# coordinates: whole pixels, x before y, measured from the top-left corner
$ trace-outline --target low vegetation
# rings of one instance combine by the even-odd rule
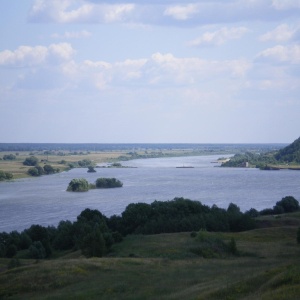
[[[95,183],[95,184],[88,183],[87,179],[82,178],[78,178],[80,179],[72,179],[69,184],[67,188],[67,191],[76,192],[85,192],[91,189],[95,189],[96,188],[100,189],[107,188],[113,188],[122,187],[123,183],[115,178],[98,178]]]

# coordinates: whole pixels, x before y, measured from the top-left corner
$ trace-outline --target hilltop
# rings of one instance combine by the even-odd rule
[[[254,167],[266,170],[274,170],[287,168],[294,169],[299,169],[300,165],[300,137],[293,142],[284,148],[274,151],[259,153],[252,152],[248,151],[249,152],[235,154],[229,161],[223,163],[221,167]]]

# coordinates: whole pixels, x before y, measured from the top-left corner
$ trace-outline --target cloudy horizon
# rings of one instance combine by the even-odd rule
[[[1,3],[0,82],[0,142],[105,143],[290,143],[300,136],[300,82],[299,78],[300,52],[300,0],[246,0],[210,1],[206,0],[189,2],[172,0],[140,1],[63,0],[13,0]]]

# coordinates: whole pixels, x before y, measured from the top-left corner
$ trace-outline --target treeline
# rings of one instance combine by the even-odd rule
[[[151,234],[183,232],[205,230],[203,231],[231,232],[250,230],[256,227],[255,216],[272,212],[265,209],[261,212],[251,209],[243,213],[237,205],[230,203],[227,209],[218,208],[215,204],[211,207],[204,205],[200,202],[182,198],[176,198],[171,201],[156,201],[150,204],[143,203],[129,204],[120,216],[115,215],[108,218],[97,210],[85,209],[77,218],[76,222],[66,221],[61,221],[57,227],[52,226],[44,227],[40,225],[34,225],[20,233],[14,230],[10,233],[0,232],[0,257],[13,257],[17,255],[26,258],[34,258],[38,259],[50,257],[54,251],[75,250],[81,250],[82,254],[88,257],[95,256],[101,257],[109,252],[110,248],[114,243],[121,242],[123,237],[129,234]],[[289,196],[277,202],[273,209],[272,213],[280,211],[281,213],[299,210],[299,204],[297,200]]]
[[[273,165],[290,163],[294,163],[299,164],[300,162],[300,137],[289,145],[277,151],[275,151],[260,153],[247,152],[243,154],[239,153],[235,155],[228,161],[222,164],[223,167],[245,167],[247,162],[250,167],[254,167],[267,170],[272,169],[268,165]]]
[[[275,157],[273,152],[266,153],[262,154],[258,154],[249,152],[247,152],[243,154],[236,154],[227,161],[220,166],[225,167],[246,167],[246,163],[248,163],[250,168],[251,167],[259,168],[263,168],[267,165],[276,165],[278,162]]]

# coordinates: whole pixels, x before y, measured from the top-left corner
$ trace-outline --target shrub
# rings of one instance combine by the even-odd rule
[[[67,190],[67,191],[78,192],[85,192],[89,190],[89,184],[87,180],[83,178],[78,178],[80,179],[72,179],[69,184]]]
[[[27,158],[26,158],[24,162],[23,163],[24,165],[31,166],[36,166],[38,163],[38,158],[34,157],[36,156],[31,156]]]
[[[1,169],[0,172],[0,181],[9,180],[11,180],[13,178],[13,174],[8,172],[3,172]]]
[[[99,188],[109,188],[122,187],[123,185],[123,183],[115,178],[98,178],[96,181],[96,187]]]

